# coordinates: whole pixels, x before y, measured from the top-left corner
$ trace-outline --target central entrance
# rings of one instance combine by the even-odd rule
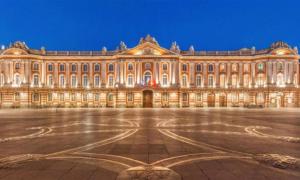
[[[150,90],[147,90],[143,91],[143,107],[153,107],[153,92]]]

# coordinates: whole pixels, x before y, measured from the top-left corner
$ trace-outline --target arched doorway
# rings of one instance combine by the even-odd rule
[[[227,106],[226,95],[225,94],[221,94],[219,97],[219,106],[222,107],[226,107]]]
[[[153,92],[150,90],[147,90],[143,91],[143,107],[153,107]]]

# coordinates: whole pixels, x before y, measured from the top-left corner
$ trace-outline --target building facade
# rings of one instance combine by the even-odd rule
[[[140,40],[139,44],[135,47],[128,49],[122,41],[117,49],[109,52],[105,47],[99,51],[48,51],[43,48],[39,50],[28,48],[24,42],[16,42],[8,47],[2,47],[0,51],[0,107],[237,107],[252,106],[275,107],[299,107],[300,103],[298,50],[283,42],[275,42],[269,48],[260,50],[246,48],[235,51],[195,51],[192,45],[186,52],[181,50],[175,41],[169,50],[161,47],[155,39],[149,35]]]

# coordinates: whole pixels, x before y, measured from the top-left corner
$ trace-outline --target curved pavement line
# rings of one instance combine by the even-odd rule
[[[202,156],[206,155],[204,156],[211,155],[217,155],[228,154],[224,152],[219,152],[221,153],[194,153],[182,155],[176,156],[171,157],[159,160],[152,163],[150,164],[153,165],[159,165],[157,166],[164,164],[168,164],[168,161],[170,161],[170,162],[175,160],[176,161],[178,159],[183,159],[188,158],[194,156]]]
[[[45,159],[52,160],[69,160],[73,161],[78,162],[79,159],[79,162],[88,164],[101,167],[117,173],[118,173],[122,171],[132,167],[132,166],[117,161],[106,159],[97,158],[89,157],[68,156],[67,156],[56,156],[52,157],[49,157]],[[105,164],[102,163],[104,162],[108,163],[108,166],[106,168]],[[118,167],[115,166],[117,165]],[[113,165],[113,169],[112,167]]]
[[[204,157],[199,157],[191,158],[179,161],[166,165],[165,167],[170,168],[174,166],[180,165],[195,161],[208,161],[222,159],[252,159],[252,157],[247,156],[243,156],[227,155],[228,156],[224,155],[218,155],[220,156]]]
[[[87,153],[85,152],[74,152],[76,153],[72,153],[72,155],[79,155],[81,157],[90,157],[104,159],[114,160],[120,162],[128,162],[123,164],[132,164],[131,166],[133,167],[143,165],[149,165],[146,163],[141,161],[126,157],[122,156],[106,154]]]
[[[39,129],[39,131],[34,133],[22,136],[17,136],[13,137],[3,138],[0,139],[0,143],[3,142],[18,140],[26,139],[29,138],[33,138],[44,135],[45,134],[47,134],[51,132],[52,130],[49,128],[37,128],[35,129]]]
[[[105,145],[110,144],[117,141],[124,139],[134,134],[139,130],[137,129],[133,129],[135,130],[129,130],[123,133],[117,135],[113,137],[99,141],[82,146],[61,151],[53,153],[52,153],[45,155],[45,157],[54,156],[56,156],[64,154],[77,152],[81,151],[85,151],[99,147]]]

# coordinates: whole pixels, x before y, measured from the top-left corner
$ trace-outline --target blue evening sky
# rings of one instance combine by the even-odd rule
[[[177,42],[181,49],[187,49],[192,43],[196,50],[231,50],[254,46],[258,49],[268,47],[273,41],[282,40],[293,46],[300,46],[300,0],[175,0],[25,0],[1,0],[0,7],[0,44],[7,45],[11,42],[18,40],[25,41],[31,48],[39,48],[44,45],[48,50],[101,50],[102,45],[114,50],[120,41],[124,41],[129,48],[136,45],[140,38],[150,34],[156,38],[161,46],[169,48],[173,40]]]

